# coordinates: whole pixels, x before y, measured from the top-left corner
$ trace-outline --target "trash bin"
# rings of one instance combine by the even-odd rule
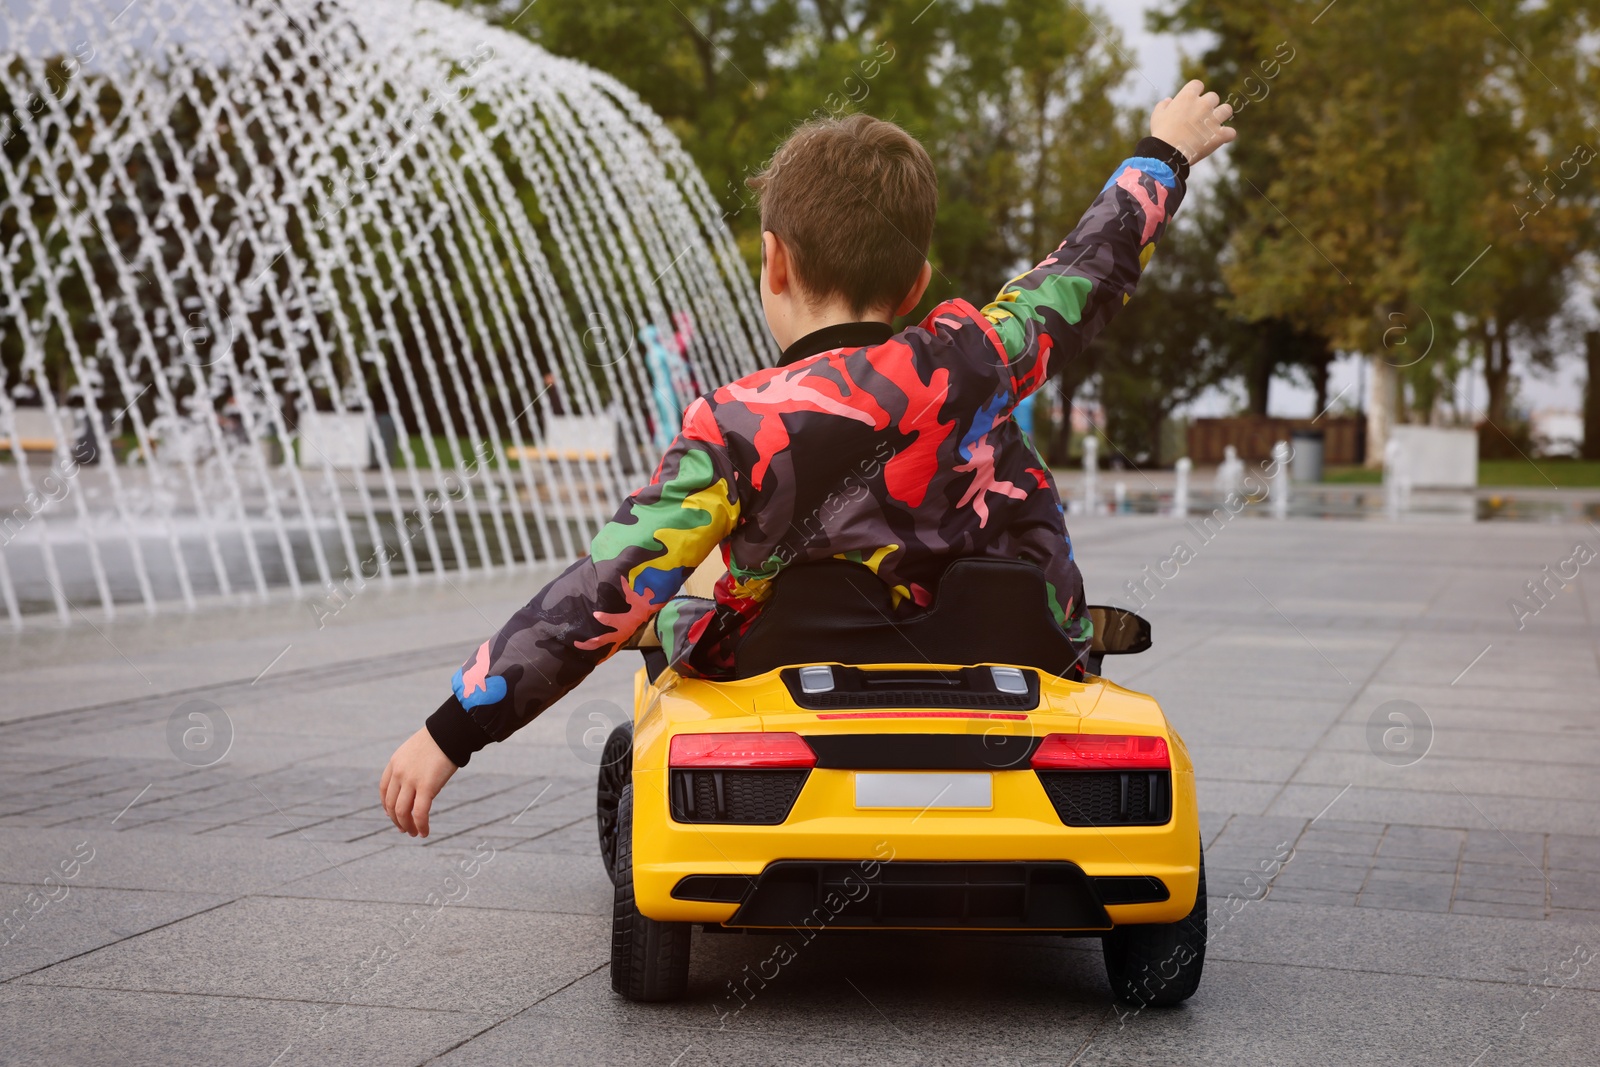
[[[398,448],[398,435],[396,423],[392,415],[386,412],[381,412],[376,415],[376,423],[379,438],[383,446],[385,462],[392,467],[397,463],[399,457]],[[367,469],[378,469],[380,465],[376,448],[370,450],[370,461]]]
[[[1291,433],[1292,456],[1290,464],[1292,481],[1316,483],[1323,481],[1324,451],[1325,432],[1318,430],[1296,430]]]

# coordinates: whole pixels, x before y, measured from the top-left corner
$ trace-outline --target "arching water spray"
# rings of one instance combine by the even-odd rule
[[[736,250],[699,173],[660,120],[615,80],[429,0],[340,3],[144,0],[130,6],[27,0],[8,5],[0,36],[0,453],[0,595],[8,619],[193,603],[207,594],[264,596],[278,586],[308,597],[399,577],[512,568],[575,555],[632,486],[647,478],[672,427],[662,424],[693,395],[769,362],[774,354]]]

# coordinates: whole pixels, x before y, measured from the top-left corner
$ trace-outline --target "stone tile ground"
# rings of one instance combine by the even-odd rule
[[[1591,527],[1236,521],[1171,578],[1148,579],[1185,530],[1169,519],[1079,519],[1075,539],[1093,600],[1135,604],[1124,583],[1137,580],[1156,648],[1107,667],[1114,679],[1159,697],[1196,760],[1213,906],[1206,972],[1199,994],[1178,1011],[1131,1013],[1110,1004],[1094,940],[869,934],[817,939],[751,999],[730,993],[779,943],[768,936],[697,934],[690,999],[676,1006],[631,1006],[610,994],[606,967],[610,889],[594,847],[592,758],[581,736],[630,700],[632,662],[615,661],[511,742],[485,751],[447,787],[425,844],[389,830],[376,801],[376,775],[395,744],[420,723],[463,654],[538,584],[535,574],[365,591],[322,631],[303,604],[260,604],[0,637],[0,1063],[631,1063],[681,1067],[710,1063],[1279,1063],[1593,1064],[1600,1055],[1600,632],[1594,575],[1582,572],[1520,630],[1507,602]],[[191,701],[209,702],[232,729],[226,757],[209,767],[180,763],[167,741],[168,718]],[[1374,754],[1368,722],[1391,701],[1410,701],[1433,727],[1426,756],[1401,767]]]

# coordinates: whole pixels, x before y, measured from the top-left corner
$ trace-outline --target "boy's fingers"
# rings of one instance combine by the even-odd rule
[[[384,767],[379,784],[380,800],[386,796],[387,789],[392,773],[392,761]]]
[[[415,831],[411,819],[411,812],[415,799],[415,788],[408,784],[401,787],[395,808],[394,820],[402,831],[414,835]]]
[[[416,796],[412,809],[412,822],[420,836],[426,838],[429,832],[428,825],[428,817],[431,806],[432,797],[426,793],[419,791]]]
[[[1180,91],[1179,96],[1187,95],[1197,97],[1204,91],[1204,86],[1202,81],[1198,79],[1191,79]]]
[[[1234,110],[1230,104],[1224,103],[1217,107],[1213,114],[1215,121],[1219,124],[1223,124],[1229,121],[1233,116]]]
[[[400,784],[398,775],[390,774],[383,796],[383,805],[385,812],[393,821],[395,817],[395,802],[398,797]]]
[[[1208,92],[1199,97],[1199,102],[1204,105],[1211,108],[1216,108],[1220,103],[1220,98],[1219,94],[1214,92]]]

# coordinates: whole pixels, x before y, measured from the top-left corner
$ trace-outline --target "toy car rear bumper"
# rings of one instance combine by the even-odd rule
[[[1092,931],[1122,924],[1176,922],[1193,908],[1198,878],[1199,836],[1192,773],[1186,768],[1174,772],[1172,816],[1163,826],[1065,826],[1032,770],[998,771],[993,776],[993,804],[989,809],[856,810],[852,771],[814,769],[787,819],[780,826],[674,822],[668,810],[666,771],[640,769],[635,776],[634,892],[641,912],[654,919],[756,927],[903,928]]]
[[[951,924],[977,929],[1106,930],[1113,925],[1090,879],[1073,863],[1062,861],[1030,862],[1006,861],[959,862],[782,860],[769,864],[754,880],[713,876],[717,883],[707,886],[702,875],[680,880],[673,893],[678,898],[742,887],[738,909],[725,925],[736,927],[817,929],[824,927],[923,928]],[[1164,899],[1168,891],[1153,879],[1144,879],[1146,893]]]

